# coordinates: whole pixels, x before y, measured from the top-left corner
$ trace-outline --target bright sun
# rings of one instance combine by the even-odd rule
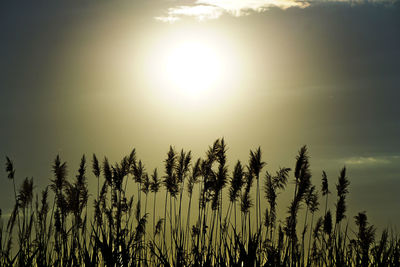
[[[225,68],[224,63],[217,51],[204,43],[193,41],[187,41],[179,44],[175,46],[168,52],[164,62],[165,66],[165,75],[170,84],[177,89],[181,95],[192,98],[198,98],[207,94],[216,87],[221,85],[224,75]]]
[[[222,108],[223,105],[228,104],[235,94],[239,79],[238,65],[238,54],[234,48],[234,43],[224,37],[216,32],[206,31],[195,31],[187,29],[185,30],[170,32],[161,38],[151,41],[155,45],[146,48],[149,52],[148,57],[145,57],[146,69],[144,73],[149,84],[148,88],[152,90],[150,94],[153,102],[158,103],[158,107],[165,107],[171,109],[191,111],[198,110],[210,110],[213,108]]]

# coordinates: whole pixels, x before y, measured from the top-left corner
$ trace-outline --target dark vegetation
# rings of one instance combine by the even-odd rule
[[[344,167],[340,172],[335,189],[329,184],[326,172],[322,173],[321,187],[312,184],[308,152],[306,146],[300,149],[293,169],[283,167],[272,173],[265,171],[260,148],[250,152],[249,162],[245,166],[239,161],[234,165],[233,172],[229,174],[226,159],[226,145],[224,139],[218,139],[209,148],[204,158],[193,160],[190,152],[176,152],[171,146],[165,160],[163,172],[154,171],[147,173],[143,163],[136,158],[135,149],[119,162],[111,165],[106,157],[101,164],[94,154],[91,160],[91,169],[97,181],[97,191],[89,193],[94,197],[94,203],[88,203],[89,195],[87,184],[87,159],[83,156],[76,177],[67,180],[67,164],[57,156],[52,167],[54,177],[40,195],[33,193],[33,179],[26,178],[17,191],[13,162],[6,158],[6,170],[15,194],[14,208],[6,223],[0,217],[0,266],[93,266],[97,265],[116,266],[333,266],[400,266],[400,238],[389,230],[383,230],[380,239],[376,238],[376,228],[368,223],[366,212],[359,212],[353,219],[356,230],[352,230],[346,217],[346,200],[350,184]],[[287,187],[291,179],[294,183],[294,193],[284,219],[277,220],[277,200],[280,193]],[[328,205],[328,197],[336,197],[336,203],[332,210]],[[304,213],[304,224],[298,221],[300,211]],[[154,194],[154,203],[148,203],[148,194]],[[127,188],[134,188],[135,194],[127,194]],[[153,204],[152,213],[147,212],[148,204]],[[53,202],[49,198],[49,192],[54,195]],[[159,203],[156,210],[156,199]]]

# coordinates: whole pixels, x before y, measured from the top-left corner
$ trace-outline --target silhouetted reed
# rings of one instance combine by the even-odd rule
[[[24,178],[17,192],[14,164],[6,157],[6,170],[8,179],[13,181],[15,203],[5,225],[0,209],[0,266],[226,266],[400,266],[400,239],[393,231],[383,230],[380,240],[376,241],[376,228],[369,224],[365,212],[358,213],[352,221],[346,221],[346,200],[350,183],[344,167],[340,172],[336,186],[335,221],[328,203],[329,187],[327,174],[323,171],[321,195],[313,184],[307,146],[303,146],[299,151],[292,172],[290,168],[282,167],[273,172],[261,170],[267,165],[262,160],[261,148],[251,151],[248,164],[244,165],[238,160],[229,172],[226,144],[224,138],[216,140],[208,149],[205,156],[192,162],[192,153],[181,150],[178,154],[171,145],[164,162],[164,172],[160,177],[156,168],[148,175],[144,163],[136,158],[135,148],[120,161],[111,165],[106,157],[101,164],[94,154],[91,162],[92,172],[97,182],[97,192],[92,196],[89,191],[86,158],[82,156],[77,173],[73,179],[68,178],[67,164],[57,155],[52,166],[53,176],[49,185],[39,195],[35,194],[33,178]],[[287,189],[290,177],[294,178],[294,193],[288,208],[286,218],[279,218],[279,195]],[[157,205],[157,194],[165,191],[164,205]],[[148,211],[147,201],[149,196],[153,196],[152,210]],[[324,196],[324,210],[319,211],[319,201]],[[301,213],[305,223],[299,226],[298,219]],[[89,197],[93,197],[93,210],[88,203]],[[260,190],[259,179],[263,179],[263,190]]]

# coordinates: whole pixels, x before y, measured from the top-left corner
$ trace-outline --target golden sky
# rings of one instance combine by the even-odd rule
[[[237,159],[246,162],[250,149],[261,146],[268,170],[273,171],[280,166],[293,167],[298,149],[305,144],[309,145],[314,182],[319,188],[322,170],[327,170],[332,190],[341,167],[347,165],[351,182],[348,218],[366,209],[372,222],[384,225],[397,224],[399,197],[395,189],[400,187],[399,99],[400,69],[400,39],[399,4],[395,1],[377,1],[373,3],[346,1],[303,2],[283,0],[236,0],[159,1],[154,0],[112,3],[92,1],[51,4],[4,5],[0,12],[2,40],[0,47],[0,156],[9,155],[14,161],[20,183],[25,176],[33,176],[38,190],[49,182],[52,161],[58,153],[69,163],[71,177],[77,171],[80,155],[96,153],[100,158],[107,156],[115,162],[135,147],[149,172],[157,166],[160,171],[169,145],[193,151],[195,157],[201,157],[216,138],[224,137],[229,147],[228,154],[230,170]],[[2,169],[3,177],[0,202],[6,203],[13,198]]]

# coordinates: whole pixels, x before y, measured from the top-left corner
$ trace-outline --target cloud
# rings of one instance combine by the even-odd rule
[[[235,16],[240,16],[248,14],[249,11],[260,12],[266,11],[269,7],[279,7],[285,9],[292,7],[298,7],[303,8],[309,6],[309,3],[304,1],[286,0],[198,0],[197,3],[205,4],[208,5],[218,7]]]
[[[258,13],[267,11],[270,7],[277,7],[282,9],[286,9],[294,7],[301,8],[305,8],[314,4],[330,2],[335,2],[348,3],[352,5],[371,3],[380,3],[386,5],[390,5],[396,2],[396,0],[324,0],[310,1],[288,0],[195,0],[189,4],[183,5],[176,5],[173,7],[168,8],[167,12],[163,16],[155,17],[156,20],[172,23],[179,20],[183,17],[193,17],[200,21],[219,18],[222,14],[228,14],[237,17],[247,15],[253,12],[257,12]]]
[[[375,165],[390,164],[399,159],[399,156],[385,156],[375,157],[369,156],[371,157],[353,157],[345,159],[344,161],[346,165]]]
[[[159,20],[163,22],[168,22],[172,23],[178,20],[183,16],[194,17],[200,21],[211,19],[216,19],[220,17],[224,13],[224,9],[220,8],[216,6],[198,4],[200,5],[186,6],[180,6],[168,9],[167,16],[156,17],[156,20]]]
[[[155,17],[156,20],[167,23],[173,23],[179,20],[180,20],[180,18],[175,16],[158,16],[160,17]]]
[[[166,15],[157,17],[154,19],[164,22],[174,22],[185,16],[189,17],[193,17],[201,21],[211,19],[216,19],[226,13],[235,16],[240,16],[247,15],[251,12],[262,12],[267,10],[271,7],[278,7],[284,9],[295,7],[304,8],[311,5],[307,2],[292,0],[197,0],[191,5],[180,5],[167,9]]]

